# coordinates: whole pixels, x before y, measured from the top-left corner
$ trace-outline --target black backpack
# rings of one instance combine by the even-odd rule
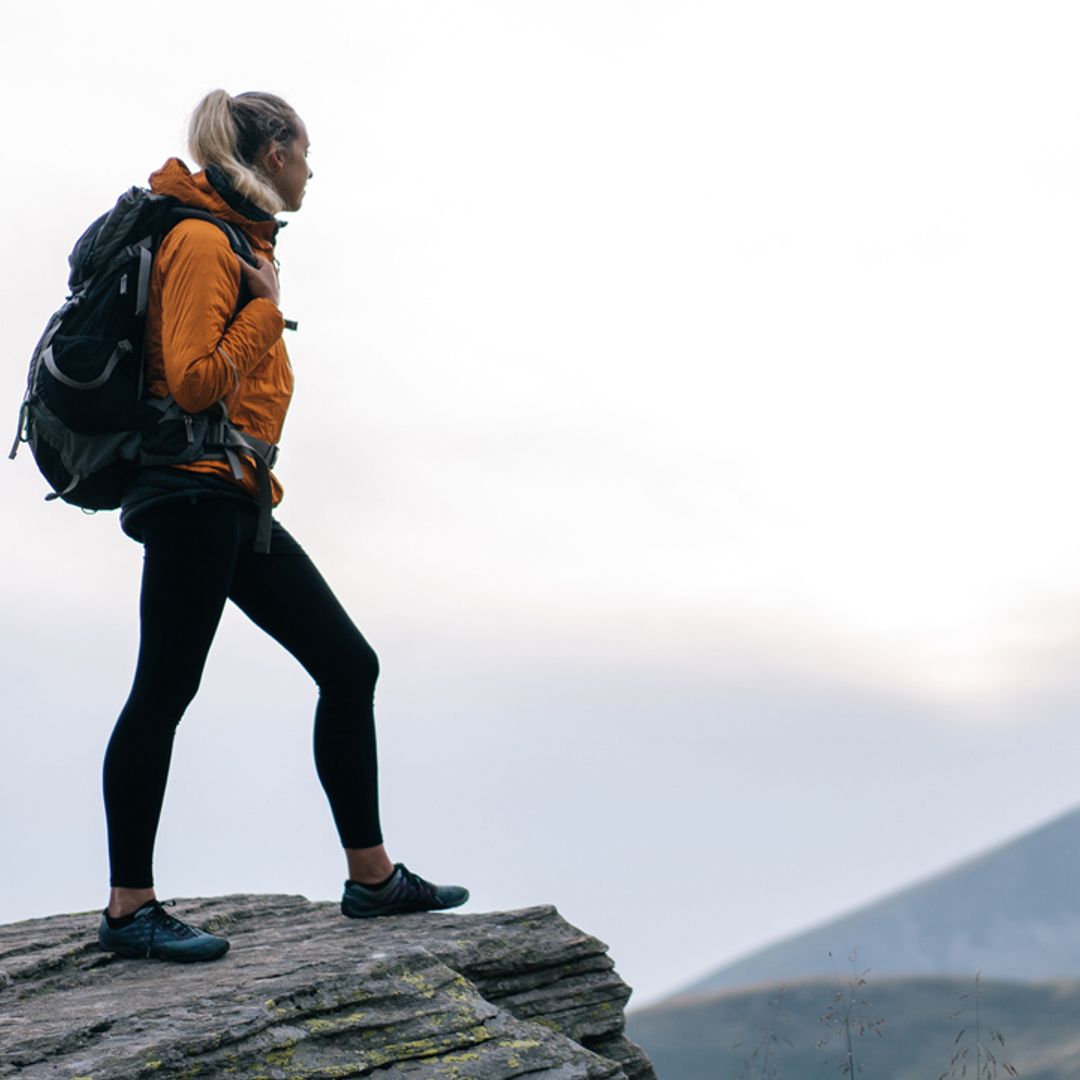
[[[152,259],[167,231],[184,218],[200,218],[222,229],[236,255],[256,266],[250,243],[241,230],[206,212],[184,206],[175,199],[134,186],[84,232],[70,254],[69,297],[51,318],[32,355],[26,392],[9,458],[15,458],[20,442],[28,443],[39,468],[53,489],[46,499],[58,499],[89,510],[116,509],[132,470],[141,465],[180,464],[208,457],[227,458],[236,477],[241,476],[238,455],[248,456],[258,468],[266,532],[269,527],[269,470],[276,457],[276,448],[241,432],[230,423],[223,402],[198,414],[185,413],[171,398],[153,399],[143,394],[146,315]],[[243,283],[237,309],[245,300]]]

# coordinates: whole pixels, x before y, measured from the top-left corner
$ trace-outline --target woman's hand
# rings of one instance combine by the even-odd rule
[[[280,298],[278,276],[273,263],[257,253],[254,257],[259,263],[258,267],[253,267],[246,261],[238,257],[241,271],[247,282],[252,298],[258,298],[262,297],[270,299],[278,307]]]

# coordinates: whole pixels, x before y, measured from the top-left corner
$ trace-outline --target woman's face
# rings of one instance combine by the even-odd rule
[[[309,140],[303,121],[298,121],[298,134],[285,146],[276,146],[267,153],[266,170],[270,182],[281,198],[287,211],[295,211],[301,208],[306,183],[313,175],[307,163]]]

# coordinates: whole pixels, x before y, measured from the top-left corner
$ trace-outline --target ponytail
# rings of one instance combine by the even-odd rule
[[[282,98],[267,93],[249,92],[232,97],[224,90],[219,89],[207,94],[195,109],[191,117],[188,142],[192,157],[203,168],[213,164],[227,173],[236,191],[272,215],[284,209],[284,203],[255,161],[268,142],[284,146],[299,134],[299,117]]]

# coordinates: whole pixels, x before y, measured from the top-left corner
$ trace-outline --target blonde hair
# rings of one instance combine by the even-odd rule
[[[190,121],[188,142],[191,155],[200,166],[216,165],[229,177],[236,191],[269,213],[274,214],[284,209],[284,203],[256,162],[256,158],[268,142],[284,146],[299,134],[300,122],[296,112],[282,99],[269,93],[249,92],[232,97],[223,89],[208,93],[195,108]]]

